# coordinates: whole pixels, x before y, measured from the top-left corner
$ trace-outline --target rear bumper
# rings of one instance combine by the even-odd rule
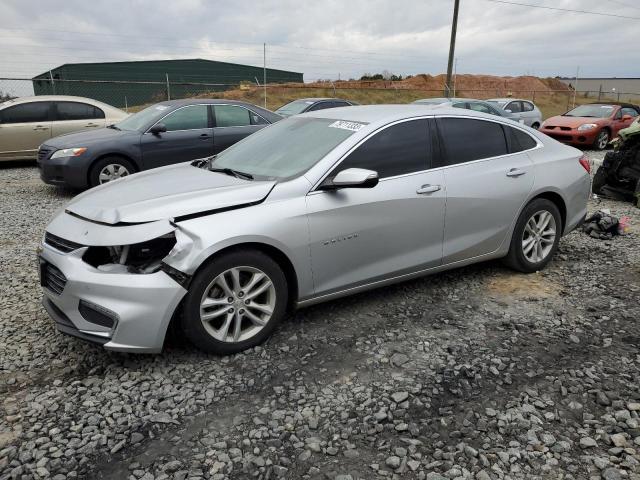
[[[572,145],[587,147],[594,143],[600,130],[596,129],[592,131],[580,132],[574,129],[570,130],[563,130],[543,128],[540,128],[539,131],[560,142]]]
[[[44,243],[41,255],[45,273],[47,264],[53,265],[56,270],[55,285],[51,285],[45,277],[41,282],[44,295],[43,304],[59,330],[63,333],[102,345],[108,350],[143,353],[156,353],[161,351],[168,325],[186,290],[162,271],[150,274],[108,273],[102,272],[85,263],[81,258],[86,249],[82,248],[69,253],[61,253]]]

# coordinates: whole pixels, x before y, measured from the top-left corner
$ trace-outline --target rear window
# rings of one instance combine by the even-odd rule
[[[476,119],[458,118],[440,118],[438,122],[445,153],[442,165],[453,165],[508,154],[506,139],[501,125],[495,122]]]
[[[56,102],[56,113],[55,120],[61,121],[74,120],[100,119],[105,117],[104,112],[100,109],[92,105],[79,102]]]

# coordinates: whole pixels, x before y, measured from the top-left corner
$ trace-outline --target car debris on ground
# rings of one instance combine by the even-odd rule
[[[606,153],[603,162],[594,175],[592,187],[593,193],[614,198],[633,202],[640,208],[640,118],[629,127],[620,131],[619,136],[613,141],[614,151]]]
[[[619,219],[611,214],[610,209],[602,209],[588,216],[585,220],[582,227],[583,231],[593,238],[597,238],[605,240],[611,239],[613,236],[626,234],[629,230],[629,217],[625,216]]]

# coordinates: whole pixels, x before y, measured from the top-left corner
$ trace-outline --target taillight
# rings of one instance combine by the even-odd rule
[[[586,171],[588,173],[590,173],[590,163],[589,159],[586,155],[582,155],[584,156],[580,157],[579,162]]]

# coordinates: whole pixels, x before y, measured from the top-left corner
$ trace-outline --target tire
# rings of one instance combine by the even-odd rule
[[[607,181],[607,172],[601,165],[595,173],[592,182],[592,192],[596,194],[602,194],[602,188],[606,185]]]
[[[562,219],[558,208],[551,200],[539,198],[531,201],[522,211],[514,229],[508,254],[504,262],[513,269],[526,273],[532,273],[543,269],[550,261],[557,250],[562,231]],[[542,231],[542,235],[537,235],[531,228],[530,221],[542,220],[542,213],[545,218],[550,218],[546,226]],[[526,251],[524,246],[527,239],[533,239],[533,250]],[[549,233],[549,227],[555,231],[552,239]],[[537,250],[537,244],[541,244],[541,250]],[[535,259],[536,255],[540,258]],[[540,239],[539,243],[536,239]]]
[[[594,139],[593,148],[596,150],[605,150],[609,142],[610,138],[609,132],[605,129],[602,129],[597,135],[595,141]]]
[[[258,251],[252,250],[237,250],[215,259],[195,275],[183,303],[182,328],[185,335],[194,345],[205,352],[223,355],[234,354],[258,345],[268,338],[286,313],[288,301],[288,287],[286,278],[281,268],[272,258]],[[234,272],[240,272],[238,286],[234,287]],[[266,276],[250,286],[254,279],[260,278],[260,274]],[[254,295],[262,289],[261,293]]]
[[[94,163],[91,168],[89,174],[89,186],[94,187],[125,176],[132,174],[136,172],[134,165],[128,160],[121,157],[113,156],[109,156],[101,159]],[[114,178],[107,179],[102,175],[104,170],[108,171],[111,170],[114,174]]]
[[[540,124],[538,122],[534,122],[531,126],[531,128],[538,130],[540,128]]]

